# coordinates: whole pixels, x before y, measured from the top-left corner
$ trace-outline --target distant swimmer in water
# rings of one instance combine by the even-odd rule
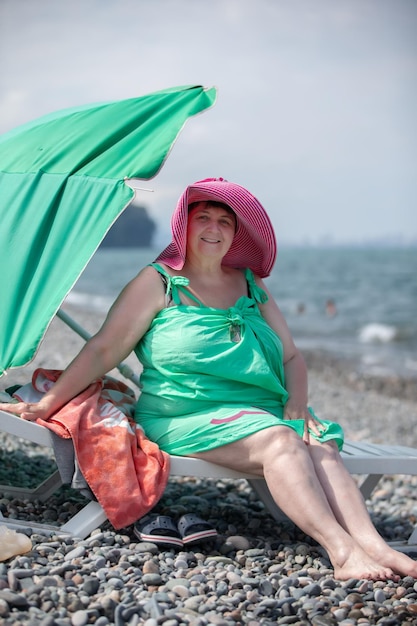
[[[333,299],[328,299],[326,302],[325,308],[326,314],[328,317],[334,317],[337,313],[336,305]]]

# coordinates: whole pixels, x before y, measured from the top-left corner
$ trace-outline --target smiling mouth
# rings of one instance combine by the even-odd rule
[[[211,239],[202,237],[201,239],[205,242],[210,243],[220,243],[220,240],[216,239]]]

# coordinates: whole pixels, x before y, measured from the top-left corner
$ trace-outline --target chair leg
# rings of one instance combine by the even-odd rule
[[[70,533],[62,532],[60,527],[46,524],[38,523],[31,521],[22,520],[9,518],[4,517],[0,511],[0,524],[18,532],[21,531],[25,531],[29,529],[33,532],[50,536],[54,534],[60,535],[61,534],[65,535]]]
[[[416,525],[413,531],[408,540],[408,545],[413,546],[417,551],[417,525]]]
[[[265,480],[263,479],[248,479],[249,483],[264,504],[266,508],[274,519],[279,522],[281,522],[288,519],[288,518],[282,511],[278,506],[273,499],[269,489]]]
[[[383,474],[369,474],[365,478],[360,485],[360,490],[364,498],[369,499],[373,491],[383,476]]]
[[[73,517],[60,528],[60,532],[69,533],[74,536],[84,539],[94,530],[107,520],[107,517],[101,505],[96,501],[91,501]]]
[[[0,493],[7,493],[14,497],[32,500],[38,499],[43,502],[47,500],[62,484],[61,478],[58,470],[57,470],[35,488],[31,489],[19,487],[15,487],[10,485],[0,485]]]

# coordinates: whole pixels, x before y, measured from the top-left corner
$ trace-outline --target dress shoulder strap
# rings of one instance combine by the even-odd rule
[[[158,273],[167,278],[171,278],[167,271],[159,264],[157,263],[149,263],[149,266],[152,267],[158,271]]]
[[[172,300],[176,306],[182,304],[179,291],[183,292],[201,306],[200,302],[187,288],[189,284],[189,279],[182,276],[172,276],[160,265],[156,263],[150,263],[149,266],[153,267],[161,276],[166,287],[166,305],[167,307]]]
[[[268,300],[268,296],[266,292],[260,287],[256,283],[254,275],[251,269],[247,268],[245,270],[245,277],[248,285],[249,295],[257,302],[262,303],[266,303]]]

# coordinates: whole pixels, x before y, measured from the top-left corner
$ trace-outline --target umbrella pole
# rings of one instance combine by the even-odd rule
[[[61,309],[59,309],[56,315],[68,326],[75,332],[85,340],[87,341],[90,339],[91,335],[72,318],[65,312]],[[128,364],[121,362],[117,367],[118,371],[127,379],[131,381],[140,389],[139,377],[134,372]]]

